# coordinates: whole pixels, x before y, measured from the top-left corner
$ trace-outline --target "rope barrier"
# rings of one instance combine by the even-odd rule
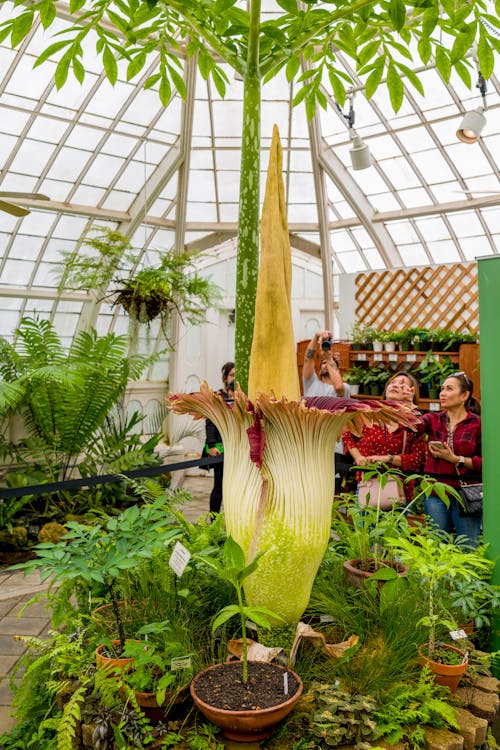
[[[223,455],[218,456],[209,456],[198,459],[187,460],[180,462],[136,469],[118,474],[108,474],[48,483],[12,488],[0,488],[0,502],[10,499],[23,496],[49,494],[58,491],[92,486],[142,477],[156,476],[163,473],[195,467],[201,467],[219,463],[223,460]]]

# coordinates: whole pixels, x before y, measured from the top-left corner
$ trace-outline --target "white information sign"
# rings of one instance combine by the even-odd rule
[[[367,357],[366,358],[366,354],[357,354],[356,357],[357,361],[366,361]]]
[[[176,542],[171,556],[169,560],[169,565],[179,578],[182,575],[190,559],[191,554],[187,548],[180,542]]]
[[[388,356],[388,361],[393,362],[398,362],[398,354],[396,353],[390,353]]]
[[[406,355],[406,361],[409,362],[416,362],[416,354],[411,354],[411,353]]]
[[[171,659],[170,667],[172,671],[178,671],[192,668],[191,667],[191,655],[185,655],[187,656],[175,657]]]
[[[463,629],[457,629],[459,630],[449,631],[450,637],[454,640],[459,640],[467,638],[467,635]]]

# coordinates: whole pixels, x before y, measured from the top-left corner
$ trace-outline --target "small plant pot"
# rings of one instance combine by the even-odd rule
[[[155,693],[145,692],[135,690],[134,693],[137,703],[141,710],[151,723],[155,725],[167,718],[171,720],[176,717],[183,703],[189,695],[189,685],[186,685],[179,690],[175,691],[171,691],[166,694],[162,705],[158,704]],[[123,700],[127,700],[127,692],[122,685],[120,688],[120,694]]]
[[[388,342],[385,342],[384,345],[384,351],[387,352],[394,352],[396,348],[396,343],[392,341]]]
[[[382,352],[384,349],[384,343],[381,341],[375,341],[377,340],[373,341],[373,351],[376,352]]]
[[[360,387],[359,384],[350,384],[350,390],[351,396],[358,395]]]
[[[453,646],[445,644],[440,644],[440,648],[444,649],[460,654],[464,661],[459,664],[447,664],[434,661],[427,656],[428,644],[424,644],[418,647],[418,662],[421,666],[428,665],[433,674],[435,683],[447,687],[453,692],[457,689],[461,678],[467,669],[468,659],[465,653],[459,649]]]
[[[380,387],[377,385],[371,385],[373,386],[369,386],[369,389],[370,395],[377,396],[379,396],[381,393]]]
[[[259,673],[265,673],[269,668],[270,673],[278,673],[278,679],[283,682],[285,672],[288,673],[290,694],[277,704],[266,708],[234,709],[229,710],[215,706],[202,698],[199,693],[204,684],[208,682],[215,687],[220,678],[221,684],[220,694],[224,695],[225,691],[224,686],[226,676],[234,683],[241,683],[242,663],[238,661],[214,665],[195,676],[192,681],[190,687],[191,695],[197,707],[206,718],[221,728],[224,737],[239,742],[248,742],[259,741],[270,735],[281,721],[291,712],[301,696],[303,688],[302,681],[296,673],[275,664],[248,662],[249,678],[249,685],[251,678],[257,689],[260,679],[263,685],[266,681],[264,674],[261,678]],[[252,673],[258,672],[259,676],[255,677]]]
[[[105,644],[101,644],[96,650],[95,653],[96,663],[97,667],[105,671],[115,673],[127,673],[133,670],[133,657],[122,657],[108,656],[103,652],[109,647]],[[119,640],[113,640],[111,643],[112,646],[119,646],[120,642]]]
[[[439,397],[439,389],[435,388],[429,388],[428,390],[429,398],[432,399],[437,400]]]
[[[375,570],[375,560],[364,561],[358,558],[349,560],[343,562],[344,576],[346,581],[356,588],[360,588],[364,587],[366,580],[372,577]],[[385,561],[384,566],[394,568],[400,576],[406,576],[408,572],[408,567],[402,563],[393,561]],[[373,570],[366,570],[361,567],[364,562],[373,563]],[[383,585],[384,581],[380,581],[378,585]]]

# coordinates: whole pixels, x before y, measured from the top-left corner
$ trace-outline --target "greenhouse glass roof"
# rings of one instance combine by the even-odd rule
[[[230,84],[222,100],[210,80],[203,80],[192,61],[182,64],[187,93],[185,102],[174,92],[167,107],[162,107],[156,90],[144,90],[143,84],[159,62],[152,57],[135,81],[127,83],[125,64],[118,62],[118,80],[114,88],[103,74],[101,61],[93,53],[95,39],[87,37],[86,76],[81,85],[71,75],[59,92],[54,85],[55,60],[33,68],[36,58],[50,44],[54,33],[69,24],[67,8],[61,3],[57,20],[48,32],[37,23],[22,44],[12,51],[8,39],[0,44],[0,192],[42,192],[49,200],[23,200],[32,213],[20,219],[0,211],[0,300],[3,334],[11,332],[23,315],[37,310],[52,317],[63,336],[70,339],[83,321],[97,323],[99,330],[126,330],[125,318],[103,300],[98,304],[84,292],[57,292],[60,251],[76,249],[82,236],[94,227],[110,226],[130,235],[134,246],[143,249],[143,264],[150,264],[161,249],[182,246],[210,250],[209,262],[236,252],[243,83],[227,68]],[[374,164],[368,169],[353,171],[349,154],[351,143],[346,117],[347,105],[340,110],[325,79],[326,112],[322,110],[308,123],[303,105],[290,106],[296,91],[282,73],[263,87],[261,188],[264,181],[273,122],[279,126],[284,155],[289,227],[294,251],[308,254],[317,265],[323,256],[337,274],[395,267],[452,263],[500,253],[500,186],[498,160],[500,149],[500,90],[497,76],[487,81],[487,125],[476,145],[459,143],[455,134],[463,113],[482,105],[478,89],[469,90],[454,73],[446,86],[431,64],[417,71],[426,91],[424,98],[409,86],[401,110],[394,115],[386,88],[380,88],[368,102],[361,91],[362,83],[340,52],[339,58],[354,81],[355,130],[369,146]],[[10,1],[0,3],[0,24],[13,11]],[[266,14],[273,15],[277,5],[270,0],[262,3]]]

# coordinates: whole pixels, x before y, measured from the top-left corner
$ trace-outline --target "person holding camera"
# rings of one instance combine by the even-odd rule
[[[328,396],[349,398],[350,394],[350,386],[344,383],[338,365],[338,360],[332,353],[332,333],[325,330],[316,333],[311,340],[305,353],[303,369],[302,373],[304,396]],[[350,456],[346,456],[344,452],[342,438],[335,446],[335,493],[338,494],[353,462]],[[321,356],[319,379],[316,373],[314,363],[315,354],[319,349]]]
[[[338,360],[332,352],[332,333],[326,330],[315,333],[306,350],[302,374],[304,391],[304,396],[323,396],[350,397],[350,387],[344,383],[338,365]],[[321,356],[319,379],[316,374],[314,363],[315,354],[319,349]]]

